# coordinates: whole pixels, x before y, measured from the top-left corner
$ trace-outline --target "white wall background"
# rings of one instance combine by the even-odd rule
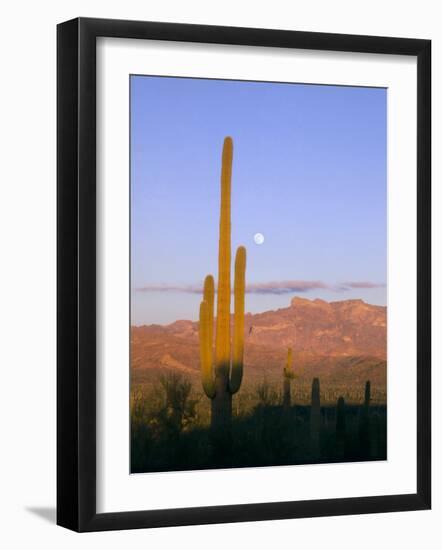
[[[0,237],[1,241],[0,300],[0,424],[1,428],[0,475],[0,544],[9,549],[37,546],[48,549],[95,548],[97,544],[110,548],[132,545],[154,548],[172,547],[215,550],[230,545],[233,549],[245,544],[258,550],[274,546],[345,548],[357,545],[359,549],[438,547],[441,539],[442,503],[441,479],[442,439],[441,421],[442,403],[440,395],[442,347],[440,339],[442,306],[441,279],[441,169],[442,131],[441,108],[442,88],[442,16],[439,0],[371,0],[363,3],[350,0],[283,1],[227,0],[218,3],[201,0],[142,2],[131,0],[82,0],[58,2],[8,2],[2,7],[0,113],[1,162]],[[77,16],[84,16],[275,28],[315,31],[429,38],[433,40],[433,203],[434,222],[433,261],[434,268],[433,367],[433,474],[434,500],[433,511],[352,517],[313,519],[77,535],[55,526],[55,130],[55,24]]]

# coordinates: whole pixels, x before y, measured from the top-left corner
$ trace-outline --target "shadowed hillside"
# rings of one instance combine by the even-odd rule
[[[287,347],[293,347],[293,365],[296,376],[296,387],[309,387],[313,377],[319,377],[324,387],[361,386],[366,380],[371,379],[375,394],[385,394],[386,386],[386,307],[370,305],[360,300],[329,302],[322,300],[311,300],[295,297],[289,307],[257,314],[245,314],[245,330],[244,387],[253,387],[263,379],[276,383],[280,381],[282,367],[285,360]],[[197,388],[200,377],[200,360],[197,322],[181,320],[166,326],[154,325],[131,328],[131,368],[133,385],[153,383],[164,370],[177,371],[189,377]]]

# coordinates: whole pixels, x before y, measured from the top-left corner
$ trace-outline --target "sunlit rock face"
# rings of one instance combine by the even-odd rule
[[[245,384],[251,383],[264,373],[278,377],[285,360],[288,346],[294,349],[294,366],[308,379],[312,372],[323,377],[347,377],[364,381],[365,377],[382,386],[386,384],[386,318],[387,312],[386,307],[370,305],[361,300],[352,300],[329,302],[320,299],[310,300],[295,296],[287,308],[245,316]],[[198,323],[180,320],[166,326],[154,325],[132,328],[131,339],[131,365],[136,379],[148,379],[162,368],[177,369],[188,375],[199,377],[199,358]]]

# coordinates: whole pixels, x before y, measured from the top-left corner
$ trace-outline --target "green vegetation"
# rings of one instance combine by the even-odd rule
[[[372,396],[367,401],[367,388],[346,392],[360,397],[359,402],[345,398],[324,402],[323,395],[335,395],[340,389],[326,387],[318,381],[311,384],[307,401],[298,401],[299,392],[292,392],[292,406],[285,410],[283,406],[283,392],[264,378],[252,391],[242,391],[235,395],[232,401],[231,439],[228,451],[218,453],[211,434],[210,421],[210,403],[199,389],[199,385],[194,386],[187,377],[167,371],[153,384],[133,388],[131,403],[131,472],[140,472],[230,467],[261,466],[370,460],[386,460],[386,404],[374,404]],[[315,436],[312,442],[312,426]]]

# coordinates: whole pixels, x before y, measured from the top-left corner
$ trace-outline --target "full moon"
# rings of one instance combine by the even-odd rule
[[[264,240],[264,235],[261,233],[256,233],[254,236],[254,242],[258,245],[259,245],[263,244]]]

